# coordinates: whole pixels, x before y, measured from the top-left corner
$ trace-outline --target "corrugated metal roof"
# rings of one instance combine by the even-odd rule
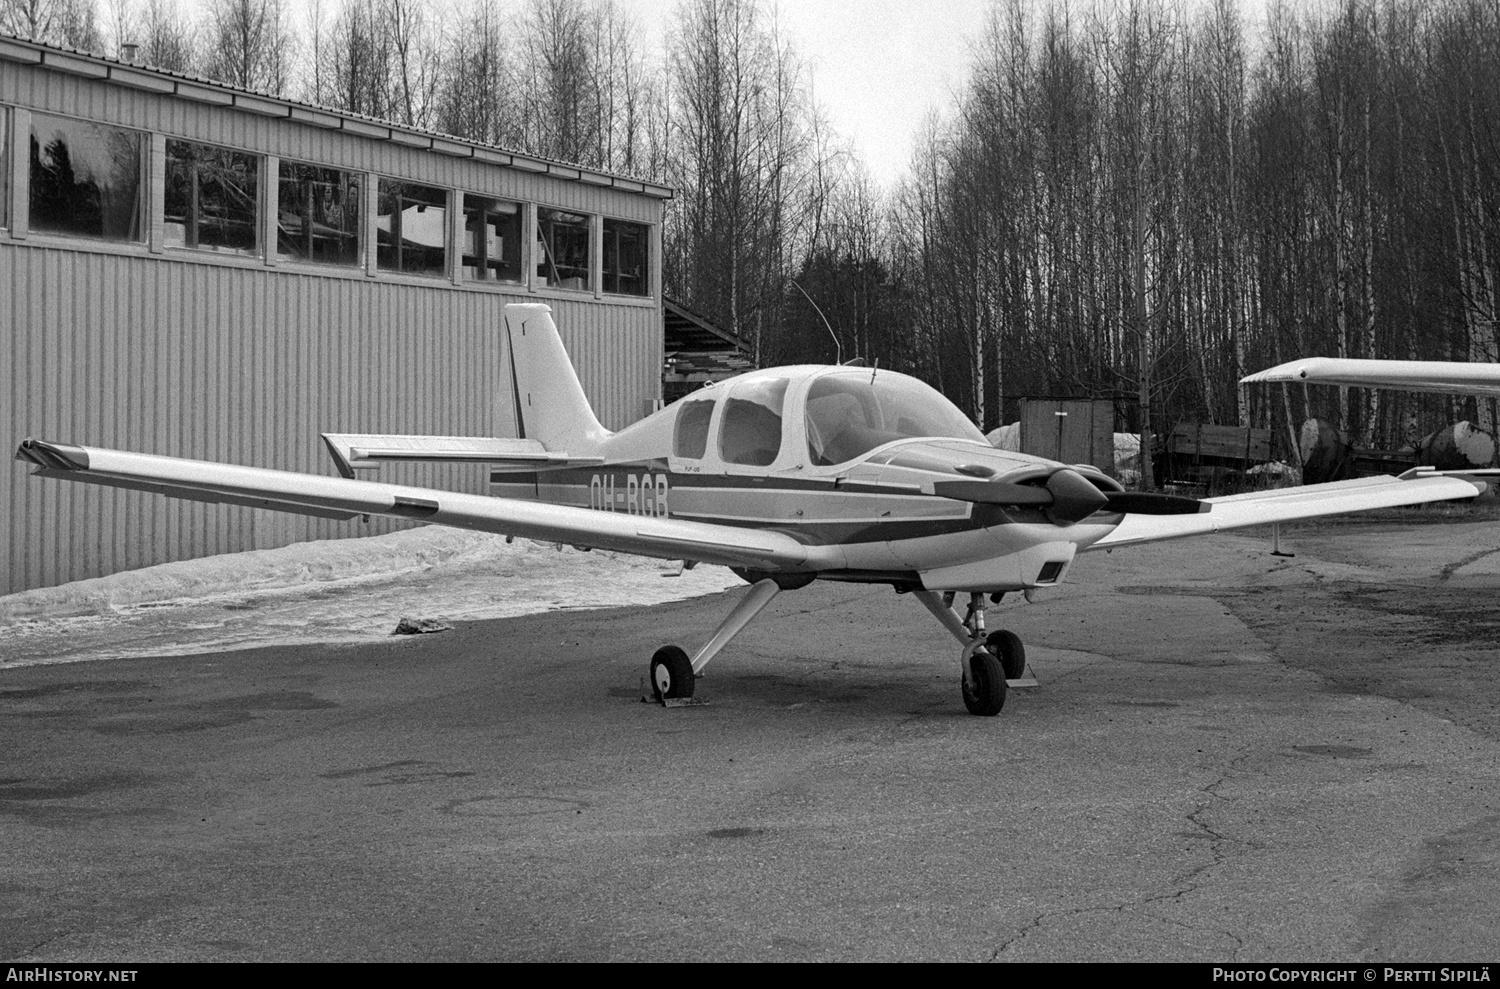
[[[137,89],[266,116],[393,142],[456,157],[472,157],[493,164],[546,173],[561,180],[584,182],[660,199],[672,199],[673,189],[653,182],[607,172],[421,128],[233,86],[194,75],[131,63],[89,52],[40,43],[0,33],[0,58]]]

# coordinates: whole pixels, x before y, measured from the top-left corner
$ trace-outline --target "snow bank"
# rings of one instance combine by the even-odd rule
[[[552,610],[648,605],[713,593],[743,584],[726,569],[706,565],[679,574],[679,564],[603,552],[585,552],[527,541],[437,527],[428,527],[361,539],[323,541],[175,563],[0,597],[0,667],[128,656],[182,654],[305,642],[354,642],[388,637],[402,617],[439,618],[449,622],[514,616]]]

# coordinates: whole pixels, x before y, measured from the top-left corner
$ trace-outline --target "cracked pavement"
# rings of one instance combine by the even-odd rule
[[[1414,525],[1401,520],[1282,529],[1295,560],[1270,558],[1268,536],[1223,537],[1086,556],[1073,568],[1070,585],[1038,604],[994,608],[988,624],[1020,633],[1039,686],[1013,692],[998,719],[968,717],[959,698],[957,648],[917,602],[876,589],[818,585],[782,596],[708,668],[697,692],[709,705],[665,710],[638,702],[649,654],[663,642],[700,643],[730,606],[729,594],[655,607],[462,623],[454,632],[386,641],[0,670],[0,955],[9,960],[363,959],[524,960],[1488,960],[1500,953],[1500,652],[1486,633],[1500,576],[1500,526],[1482,522]]]

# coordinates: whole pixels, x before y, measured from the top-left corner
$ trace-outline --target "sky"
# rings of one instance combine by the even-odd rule
[[[966,80],[970,41],[981,33],[989,5],[985,0],[784,0],[779,10],[796,49],[811,66],[814,98],[826,108],[835,132],[852,143],[876,182],[889,189],[908,168],[914,138],[929,111],[945,109]],[[645,38],[654,46],[664,37],[677,5],[676,0],[620,0],[640,20]]]

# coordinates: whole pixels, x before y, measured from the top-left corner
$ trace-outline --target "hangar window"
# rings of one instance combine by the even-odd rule
[[[573,213],[541,206],[537,212],[538,265],[537,274],[542,284],[551,287],[586,290],[590,289],[590,244],[591,216]]]
[[[648,260],[649,254],[649,229],[646,225],[607,219],[603,219],[603,290],[608,293],[641,296],[650,295],[650,286]]]
[[[706,453],[710,422],[715,402],[710,398],[686,401],[679,409],[675,425],[674,444],[674,456],[700,460]]]
[[[359,178],[353,173],[314,165],[283,161],[279,167],[277,252],[283,258],[331,264],[356,266],[360,264],[359,223],[361,213]]]
[[[465,194],[464,199],[465,233],[464,237],[463,276],[465,280],[520,282],[522,275],[520,251],[521,247],[522,209],[519,203]]]
[[[726,400],[719,437],[720,454],[725,463],[750,466],[768,466],[776,460],[781,446],[783,405],[789,381],[781,378],[742,381],[735,386]]]
[[[29,190],[30,227],[36,231],[127,242],[143,241],[142,204],[142,183],[145,142],[141,133],[87,122],[54,117],[33,113],[30,131],[30,167]]]
[[[377,267],[381,270],[439,276],[446,275],[448,195],[446,190],[381,179],[378,186],[377,229]]]
[[[9,109],[0,105],[0,228],[9,227],[8,209],[10,204],[10,190],[8,175],[10,157],[8,149],[10,130]]]
[[[168,246],[250,255],[256,254],[258,245],[257,202],[259,158],[250,154],[177,140],[167,140],[163,204],[165,241]]]

